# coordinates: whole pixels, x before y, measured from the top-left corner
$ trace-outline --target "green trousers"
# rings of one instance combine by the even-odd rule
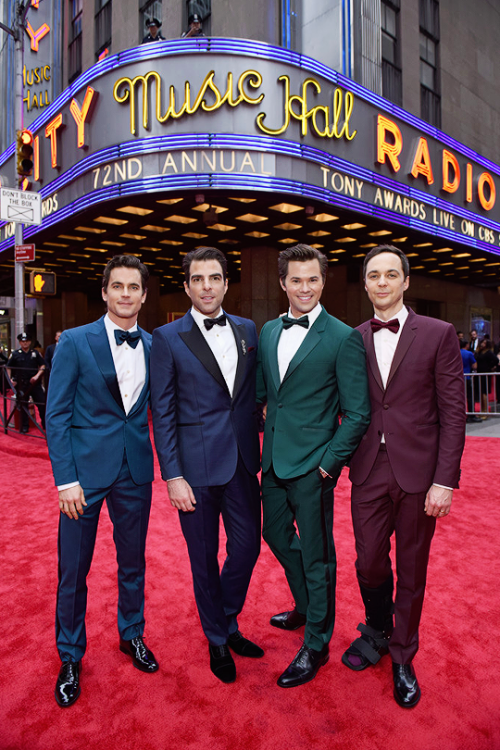
[[[331,640],[335,615],[336,560],[333,536],[333,480],[321,478],[318,470],[292,479],[283,480],[278,478],[272,468],[262,475],[263,518],[263,537],[283,567],[295,602],[296,609],[307,618],[304,639],[305,645],[318,651]]]

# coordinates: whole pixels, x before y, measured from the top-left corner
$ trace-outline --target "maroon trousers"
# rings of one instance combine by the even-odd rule
[[[403,492],[395,480],[385,447],[382,445],[370,475],[362,485],[352,485],[352,514],[357,556],[356,567],[359,584],[368,588],[379,588],[391,575],[391,536],[395,531],[397,581],[395,603],[395,628],[391,638],[389,650],[393,661],[399,664],[406,664],[411,662],[418,649],[418,630],[423,604],[430,547],[435,528],[436,518],[425,515],[424,506],[426,493],[410,494]]]

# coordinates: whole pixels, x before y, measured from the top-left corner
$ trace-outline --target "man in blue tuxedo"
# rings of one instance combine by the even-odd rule
[[[54,358],[47,410],[47,439],[55,482],[59,492],[60,523],[59,530],[59,579],[56,609],[56,641],[62,664],[56,684],[55,697],[61,707],[71,706],[79,696],[81,661],[86,649],[85,619],[87,595],[86,578],[90,568],[101,507],[105,498],[113,526],[118,565],[118,625],[121,651],[131,656],[134,666],[145,672],[155,672],[159,666],[143,640],[144,618],[145,543],[150,511],[153,462],[147,415],[149,392],[149,356],[152,336],[136,326],[138,313],[146,297],[148,270],[135,256],[121,255],[113,258],[105,267],[101,294],[107,305],[107,314],[97,322],[63,332],[58,345],[58,356]]]
[[[170,503],[179,510],[181,527],[188,546],[196,601],[202,626],[209,643],[210,667],[217,678],[226,683],[236,680],[235,664],[229,649],[242,656],[261,657],[265,652],[240,634],[237,618],[243,607],[252,572],[260,550],[260,501],[257,474],[259,470],[259,446],[255,394],[257,335],[253,321],[225,314],[221,307],[227,288],[225,256],[218,249],[202,247],[188,253],[184,258],[185,290],[192,302],[192,308],[184,317],[154,331],[151,355],[151,387],[154,436],[163,479],[167,481]],[[227,556],[221,572],[218,565],[219,521],[222,516],[227,536]]]

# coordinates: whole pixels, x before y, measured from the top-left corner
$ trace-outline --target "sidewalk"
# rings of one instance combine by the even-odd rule
[[[467,423],[466,428],[466,436],[492,437],[500,438],[500,414],[489,416],[485,421],[478,423]]]

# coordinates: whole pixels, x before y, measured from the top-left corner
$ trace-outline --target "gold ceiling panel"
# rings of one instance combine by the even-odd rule
[[[94,219],[94,221],[98,222],[112,225],[119,226],[129,223],[129,220],[114,218],[116,217],[99,216]]]
[[[115,209],[118,211],[134,215],[141,216],[145,216],[151,213],[153,213],[153,209],[149,209],[141,207],[131,206],[122,207]]]

